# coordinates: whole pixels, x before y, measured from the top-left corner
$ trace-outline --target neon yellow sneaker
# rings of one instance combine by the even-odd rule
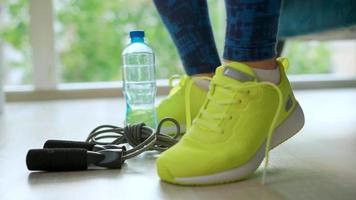
[[[157,116],[158,122],[164,118],[169,117],[176,119],[179,123],[181,128],[180,132],[183,133],[185,132],[186,122],[186,113],[188,110],[190,115],[193,119],[198,112],[206,97],[208,90],[208,82],[207,85],[207,89],[203,89],[203,86],[200,87],[195,84],[196,79],[186,75],[182,76],[174,76],[169,79],[169,84],[172,88],[168,96],[164,100],[160,102],[156,109],[157,109]],[[163,132],[168,134],[176,132],[176,127],[172,124],[163,124],[162,131]],[[173,81],[176,79],[180,79],[179,83],[175,86],[173,86]],[[187,119],[190,121],[192,119]]]
[[[162,180],[175,184],[188,185],[202,185],[224,183],[244,179],[255,171],[266,155],[265,170],[268,162],[268,151],[296,134],[304,126],[304,114],[294,96],[284,70],[288,63],[287,59],[279,58],[278,62],[281,76],[279,85],[267,82],[258,82],[252,69],[246,65],[239,63],[234,63],[216,68],[216,73],[211,82],[207,97],[200,111],[194,120],[191,127],[178,143],[160,155],[156,163],[158,174]]]

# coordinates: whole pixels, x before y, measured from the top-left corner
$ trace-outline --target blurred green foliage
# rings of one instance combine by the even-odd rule
[[[59,49],[59,55],[62,68],[62,78],[64,82],[79,81],[108,81],[121,79],[121,53],[127,44],[129,31],[136,29],[140,29],[145,30],[147,41],[155,51],[157,58],[157,78],[164,78],[170,75],[182,72],[176,50],[155,9],[154,6],[150,0],[142,0],[128,1],[124,0],[110,1],[88,0],[68,0],[66,1],[55,1],[57,22],[60,26],[57,36],[59,43],[65,44]]]
[[[31,82],[32,78],[31,55],[29,41],[29,29],[28,4],[28,0],[0,0],[0,12],[8,12],[4,14],[9,16],[6,23],[5,22],[1,28],[0,26],[0,43],[5,42],[10,45],[20,53],[21,57],[20,59],[5,60],[5,65],[9,66],[13,69],[23,71],[24,75],[21,80],[22,84],[28,84]],[[4,15],[2,13],[2,18]],[[6,6],[6,10],[4,9]]]
[[[331,52],[327,45],[323,43],[314,41],[315,42],[304,42],[293,40],[289,40],[286,45],[284,49],[283,56],[285,56],[289,59],[290,63],[290,67],[289,67],[287,72],[290,74],[306,74],[327,73],[331,73]]]
[[[156,54],[157,77],[164,79],[174,74],[184,73],[176,49],[157,12],[151,0],[138,0],[132,1],[120,0],[112,1],[90,0],[54,0],[55,16],[56,46],[58,54],[58,63],[61,67],[61,78],[63,82],[113,81],[121,79],[121,53],[128,42],[128,31],[136,29],[145,30],[147,41],[154,50]],[[288,72],[292,74],[325,73],[330,72],[330,52],[325,44],[319,43],[311,45],[305,42],[291,41],[286,45],[285,54],[290,60],[291,66]],[[3,6],[7,6],[6,10],[10,20],[0,32],[2,39],[23,54],[25,58],[30,58],[29,49],[28,0],[3,0]],[[219,50],[221,50],[224,40],[224,8],[219,0],[209,0],[211,17]],[[12,63],[13,67],[25,67],[31,64],[29,59],[26,59],[22,62]],[[27,71],[25,81],[32,74]]]
[[[7,8],[8,15],[11,16],[11,22],[6,24],[6,26],[2,28],[0,34],[1,38],[12,45],[12,46],[20,51],[23,51],[26,47],[28,39],[28,21],[29,23],[28,14],[28,1],[26,0],[4,0],[6,1],[2,3],[2,6],[6,6]]]

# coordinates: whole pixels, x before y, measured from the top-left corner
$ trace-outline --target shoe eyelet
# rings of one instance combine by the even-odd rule
[[[252,91],[248,90],[247,89],[246,94],[250,94],[251,92]]]
[[[240,98],[238,101],[239,104],[242,104],[242,100]]]

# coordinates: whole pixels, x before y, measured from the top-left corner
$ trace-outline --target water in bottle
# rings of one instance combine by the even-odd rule
[[[123,87],[126,103],[126,115],[125,124],[139,123],[143,122],[147,125],[156,128],[157,121],[155,107],[156,86],[155,69],[155,59],[153,50],[144,42],[144,31],[131,31],[130,36],[131,42],[124,50],[122,54],[123,58]]]

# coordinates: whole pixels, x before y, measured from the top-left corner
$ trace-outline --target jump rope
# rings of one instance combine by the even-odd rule
[[[128,125],[122,128],[114,125],[101,125],[91,131],[85,141],[53,140],[47,140],[42,149],[30,149],[27,154],[26,159],[27,168],[30,170],[41,171],[70,171],[85,170],[94,167],[101,167],[115,169],[119,169],[125,161],[137,156],[146,151],[157,151],[161,152],[166,150],[178,142],[180,137],[180,126],[176,119],[170,118],[165,118],[160,121],[156,129],[147,126],[143,123]],[[176,127],[176,134],[171,136],[161,132],[161,128],[164,123],[173,123]]]

